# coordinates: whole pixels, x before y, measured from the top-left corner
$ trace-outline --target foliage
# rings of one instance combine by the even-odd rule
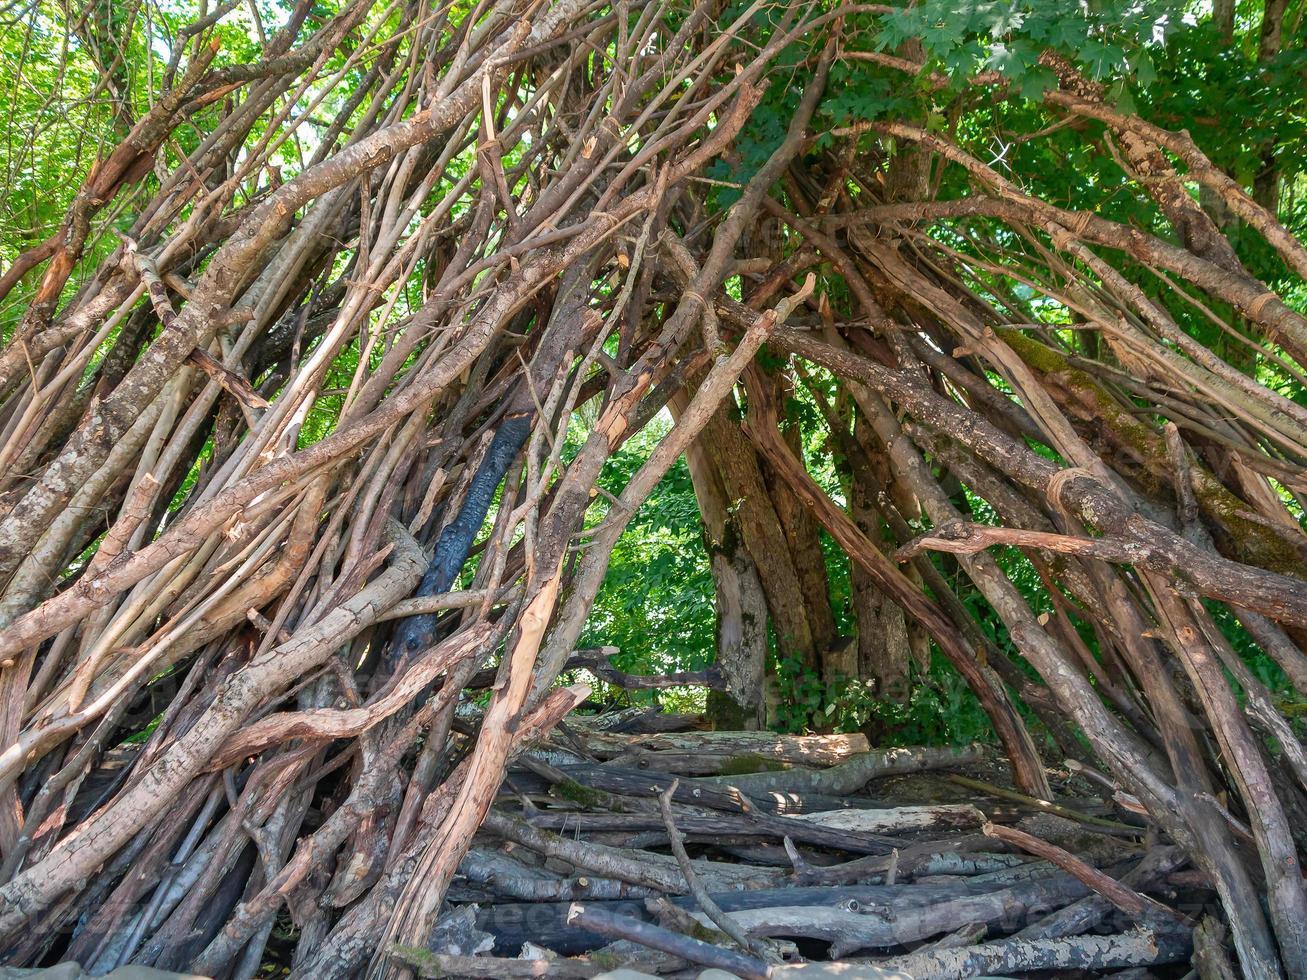
[[[612,661],[615,667],[638,674],[701,670],[714,660],[713,583],[701,537],[701,523],[687,465],[679,459],[637,513],[613,553],[603,585],[590,614],[582,641],[586,645],[613,645],[621,651]],[[619,493],[671,424],[661,416],[610,458],[599,483],[609,493]],[[595,522],[608,508],[598,505]]]

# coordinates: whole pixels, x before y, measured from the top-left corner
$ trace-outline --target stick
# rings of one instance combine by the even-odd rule
[[[1046,800],[1042,800],[980,780],[950,772],[943,777],[951,782],[989,795],[1019,803],[1078,822],[1119,831],[1127,831],[1142,834],[1144,829],[1087,814]]]
[[[685,848],[682,836],[675,826],[670,802],[680,781],[675,779],[657,798],[664,823],[668,829],[670,847],[684,876],[690,892],[706,915],[743,950],[756,954],[762,954],[762,945],[750,941],[729,916],[710,897],[695,873],[689,856]]]
[[[1111,911],[1111,903],[1100,895],[1092,895],[1047,916],[1017,933],[1015,938],[1030,939],[1043,939],[1056,938],[1088,932]],[[1159,847],[1150,851],[1139,864],[1121,879],[1120,885],[1140,891],[1154,885],[1169,873],[1186,863],[1188,857],[1177,847]]]
[[[1167,919],[1173,920],[1177,917],[1173,911],[1129,888],[1087,864],[1062,848],[1042,840],[1018,829],[986,823],[983,830],[986,835],[1012,844],[1048,860],[1062,868],[1136,920],[1148,913],[1160,913]]]
[[[518,959],[488,956],[467,956],[435,953],[425,949],[395,945],[390,947],[391,957],[410,966],[418,976],[426,978],[455,977],[481,978],[493,976],[502,980],[530,980],[535,977],[568,980],[589,978],[605,972],[605,967],[584,961],[563,958],[543,959]]]
[[[766,963],[753,957],[707,944],[664,928],[629,917],[587,907],[576,902],[569,909],[567,919],[569,925],[586,928],[606,936],[627,940],[674,955],[693,963],[725,970],[747,980],[768,980],[769,969]]]

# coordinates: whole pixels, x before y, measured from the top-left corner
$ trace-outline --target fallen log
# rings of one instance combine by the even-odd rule
[[[705,779],[681,780],[675,795],[675,801],[731,812],[740,812],[752,806],[761,811],[784,815],[877,805],[876,801],[847,795],[763,789],[743,791],[732,784],[738,777],[731,777],[726,786],[718,785],[717,781]],[[556,767],[571,780],[584,787],[628,796],[657,797],[674,780],[672,775],[611,764],[565,763]],[[564,785],[558,790],[564,795],[575,792],[575,788]],[[583,792],[577,802],[586,803],[590,800]]]
[[[796,815],[792,819],[834,829],[860,833],[904,832],[978,826],[986,823],[986,816],[970,804],[946,804],[931,806],[907,806],[888,809],[854,809]]]
[[[888,853],[895,847],[906,846],[908,842],[901,839],[868,833],[853,833],[816,826],[786,817],[759,811],[753,800],[733,788],[724,790],[705,785],[703,780],[676,780],[672,777],[620,770],[610,770],[603,766],[589,765],[557,766],[557,772],[567,778],[556,783],[558,794],[585,807],[600,804],[620,807],[620,802],[607,797],[608,793],[636,797],[658,797],[674,782],[678,783],[674,793],[675,801],[734,813],[747,823],[738,824],[739,829],[747,826],[764,835],[789,836],[796,840],[863,853]],[[596,818],[591,827],[620,825],[621,829],[644,828],[637,815],[591,814],[586,818]],[[608,818],[621,816],[625,821],[611,824],[605,822]],[[541,815],[540,820],[547,821],[553,818]]]
[[[1113,903],[1099,893],[1087,897],[1021,930],[1014,938],[1023,939],[1051,939],[1080,934],[1093,928],[1113,910]],[[1120,880],[1120,884],[1134,891],[1146,891],[1164,880],[1168,874],[1187,863],[1188,858],[1181,849],[1173,847],[1159,847],[1148,852],[1140,863]]]
[[[801,822],[796,818],[744,813],[746,814],[692,815],[678,818],[678,823],[686,833],[709,838],[727,836],[739,838],[757,837],[790,838],[794,841],[858,853],[885,854],[907,842],[856,828],[848,829],[827,826],[818,822]],[[564,831],[611,832],[661,831],[662,825],[653,815],[645,813],[562,813],[536,813],[529,818],[531,826]],[[893,822],[887,818],[879,821],[888,827]],[[908,829],[925,829],[915,826]],[[921,822],[914,817],[911,822]]]
[[[630,940],[704,966],[726,970],[745,980],[767,980],[769,969],[765,962],[752,956],[726,949],[685,936],[646,921],[574,903],[567,913],[567,923],[614,938]]]
[[[1014,845],[1052,862],[1074,876],[1137,922],[1147,916],[1175,917],[1173,912],[1089,865],[1064,849],[1015,828],[1000,827],[987,823],[984,828],[985,834]]]
[[[1030,859],[1020,855],[985,853],[969,853],[987,846],[990,840],[977,833],[951,841],[915,844],[889,856],[871,856],[837,864],[818,867],[795,867],[796,883],[807,885],[829,885],[872,883],[871,879],[893,870],[898,876],[937,875],[977,875],[1025,865]]]
[[[811,767],[823,767],[835,765],[871,750],[865,734],[788,735],[765,732],[697,731],[693,732],[627,736],[596,732],[584,736],[586,750],[597,758],[608,759],[639,752],[653,756],[673,755],[684,758],[723,757],[743,764],[753,760],[773,760]]]
[[[888,904],[857,903],[836,908],[821,906],[781,906],[733,911],[732,917],[749,936],[817,939],[829,943],[829,958],[835,961],[859,950],[900,946],[953,931],[964,925],[995,925],[1005,932],[1022,919],[1079,898],[1087,889],[1078,882],[1060,877],[986,893],[940,898],[932,902],[919,904],[908,899]]]
[[[704,778],[699,782],[735,788],[746,794],[766,792],[811,792],[840,795],[858,792],[870,781],[886,776],[978,763],[984,758],[984,748],[978,744],[959,747],[933,747],[893,748],[868,752],[826,769],[816,770],[788,770]]]
[[[937,949],[876,961],[869,965],[885,971],[900,972],[919,980],[954,980],[958,978],[1049,970],[1068,971],[1099,971],[1182,962],[1191,955],[1192,941],[1188,930],[1170,930],[1159,932],[1143,929],[1135,929],[1120,935],[1031,940],[1011,939],[968,947]],[[859,975],[851,971],[840,975],[853,980]]]
[[[528,959],[486,956],[459,956],[435,953],[422,949],[394,945],[389,950],[391,958],[408,966],[421,978],[477,978],[494,977],[500,980],[529,980],[546,977],[561,980],[582,980],[604,973],[607,967],[585,961],[562,958]]]
[[[482,847],[472,847],[464,857],[458,868],[458,875],[468,883],[483,886],[487,894],[496,898],[520,901],[569,901],[587,898],[636,898],[659,893],[651,889],[643,888],[615,879],[581,875],[566,877],[518,861],[501,851]]]
[[[483,823],[485,829],[549,857],[563,860],[579,868],[636,885],[674,894],[681,893],[686,885],[673,857],[565,838],[533,827],[525,821],[491,810]],[[759,869],[725,862],[696,861],[696,872],[715,890],[758,888],[780,883],[784,874],[773,869]],[[527,935],[523,941],[533,938]]]
[[[842,929],[853,928],[873,946],[891,947],[950,932],[966,924],[984,924],[1011,933],[1030,920],[1084,897],[1090,890],[1070,876],[1060,873],[1052,877],[1022,882],[1005,887],[961,881],[939,884],[769,888],[711,893],[712,899],[753,935],[749,922],[763,928],[759,935],[839,941]],[[576,955],[601,946],[605,935],[567,926],[568,903],[505,903],[482,908],[478,913],[477,928],[495,937],[494,953],[514,953],[524,942],[532,942],[563,955]],[[634,901],[589,901],[586,906],[644,920],[649,914],[642,903]],[[832,918],[804,929],[798,909],[843,913],[839,922]],[[682,895],[667,898],[671,904],[691,912],[696,908],[693,898]],[[768,919],[780,909],[780,922]],[[781,931],[771,931],[769,923],[779,926]]]

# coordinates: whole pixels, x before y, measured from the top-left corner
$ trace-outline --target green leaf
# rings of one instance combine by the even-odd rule
[[[1124,50],[1117,45],[1090,39],[1079,50],[1077,58],[1088,66],[1094,78],[1101,79],[1111,74],[1122,66],[1125,56]]]
[[[1141,50],[1132,54],[1129,60],[1130,66],[1134,73],[1134,83],[1138,86],[1145,88],[1153,85],[1157,79],[1156,70],[1151,56],[1145,51]]]
[[[1036,66],[1021,77],[1019,86],[1019,90],[1022,97],[1032,101],[1040,101],[1046,92],[1056,87],[1057,79],[1052,71],[1042,66]]]

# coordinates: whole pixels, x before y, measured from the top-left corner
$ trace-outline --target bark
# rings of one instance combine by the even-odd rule
[[[870,747],[864,735],[788,735],[763,732],[687,732],[632,736],[618,736],[596,733],[582,737],[587,751],[599,758],[608,759],[634,752],[653,755],[684,753],[690,757],[718,756],[733,757],[744,756],[810,766],[831,766],[847,760],[857,754],[867,752]]]
[[[1065,875],[1006,886],[982,883],[843,887],[798,887],[712,892],[713,901],[755,935],[810,935],[814,938],[839,939],[841,928],[853,930],[851,935],[871,946],[892,946],[951,930],[966,922],[1016,923],[1084,897],[1086,888]],[[567,927],[568,903],[521,905],[499,904],[482,912],[477,926],[497,936],[497,950],[516,949],[525,941],[533,941],[570,956],[601,946],[603,935]],[[589,907],[644,920],[649,914],[641,902],[587,902]],[[681,909],[694,909],[694,899],[687,896],[667,899]],[[785,933],[786,924],[802,925],[803,933]]]
[[[75,959],[97,973],[128,964],[242,976],[277,968],[322,977],[406,975],[393,950],[426,947],[437,929],[476,944],[469,913],[439,914],[460,865],[456,896],[547,900],[546,932],[566,933],[558,900],[704,889],[729,922],[877,950],[944,936],[913,968],[949,972],[1145,966],[1186,956],[1183,933],[1077,936],[1111,913],[1163,917],[1141,893],[1183,850],[1195,867],[1165,885],[1206,888],[1244,976],[1307,972],[1300,854],[1307,761],[1284,691],[1307,687],[1302,384],[1307,321],[1251,246],[1307,275],[1307,248],[1278,217],[1281,171],[1271,146],[1247,174],[1226,174],[1194,139],[1128,111],[1063,57],[1042,57],[1057,82],[997,131],[963,99],[941,128],[908,118],[843,122],[827,73],[863,61],[929,91],[963,80],[981,98],[1026,99],[994,71],[956,80],[924,72],[918,38],[891,53],[863,50],[885,7],[719,11],[666,5],[351,3],[330,11],[300,0],[285,11],[259,8],[251,58],[219,44],[239,6],[226,1],[169,30],[168,64],[139,5],[53,13],[22,41],[24,57],[56,53],[56,83],[19,158],[81,118],[113,135],[55,194],[62,203],[0,277],[7,327],[0,349],[0,929],[15,967]],[[775,655],[838,702],[845,679],[897,698],[910,674],[933,685],[932,641],[980,700],[1021,790],[957,784],[1007,801],[984,811],[999,822],[1029,808],[1080,818],[1114,848],[1158,832],[1168,840],[1126,876],[1021,838],[1098,889],[972,839],[919,840],[972,811],[894,809],[861,794],[870,778],[975,761],[975,749],[870,751],[863,739],[734,733],[620,740],[589,719],[524,757],[588,692],[555,686],[561,670],[583,667],[636,691],[689,683],[725,687],[755,729],[763,727]],[[708,670],[629,675],[578,644],[620,534],[680,456],[690,467],[715,586],[718,663]],[[1159,228],[1038,195],[1044,182],[974,148],[1055,137],[1101,140],[1129,214],[1160,214]],[[1217,33],[1250,27],[1259,69],[1280,61],[1299,16],[1278,0],[1244,23],[1227,2],[1212,8]],[[749,899],[743,885],[931,877],[951,880],[805,900],[802,887]],[[1061,753],[1113,804],[1056,799],[1039,755]],[[609,461],[670,404],[674,424],[619,488]],[[1013,908],[1036,919],[1026,937],[958,947]],[[1204,924],[1194,943],[1205,975],[1230,973],[1218,928]],[[512,838],[521,863],[466,854],[483,825]],[[1101,182],[1100,152],[1068,154],[1068,186]],[[654,731],[687,724],[646,714],[612,721]],[[528,801],[523,822],[491,808],[514,791]],[[646,852],[685,835],[683,861]],[[1286,676],[1254,669],[1255,644]]]
[[[714,782],[735,787],[747,793],[763,791],[812,791],[836,795],[855,792],[874,779],[893,774],[959,765],[979,759],[984,753],[979,745],[959,748],[885,749],[858,756],[830,768],[811,772],[795,770],[715,777]]]
[[[1185,933],[1155,933],[1139,930],[1120,936],[1075,938],[1056,940],[1011,940],[956,949],[931,951],[877,961],[876,967],[888,971],[898,970],[921,980],[1053,969],[1109,970],[1140,966],[1154,966],[1185,961],[1192,945]]]
[[[767,602],[756,565],[743,541],[739,526],[714,458],[704,439],[695,441],[685,454],[702,520],[705,546],[708,554],[716,592],[716,640],[717,664],[725,677],[730,695],[746,712],[753,725],[761,727],[766,722],[763,697],[767,655]],[[673,399],[671,406],[675,418],[679,419],[687,399],[682,395]]]
[[[588,929],[613,938],[627,939],[700,965],[725,970],[746,980],[766,980],[768,969],[765,961],[703,942],[645,922],[578,904],[568,912],[568,924]]]
[[[801,581],[780,520],[771,499],[755,452],[722,410],[705,428],[704,443],[717,466],[727,498],[733,508],[741,539],[757,572],[776,634],[778,653],[783,658],[795,658],[806,669],[816,671],[819,662],[816,642],[807,615],[807,607]]]
[[[861,566],[929,631],[937,644],[972,687],[994,725],[1014,767],[1014,775],[1019,785],[1034,795],[1047,797],[1050,793],[1043,768],[1030,737],[1001,684],[985,667],[976,664],[974,655],[954,633],[942,612],[924,594],[920,592],[869,542],[864,538],[844,512],[836,508],[779,440],[775,427],[774,409],[766,407],[765,396],[759,388],[752,388],[749,431],[775,465],[783,470],[831,533]]]

